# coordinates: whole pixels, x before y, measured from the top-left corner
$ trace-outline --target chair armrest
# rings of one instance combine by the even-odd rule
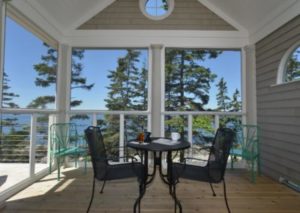
[[[121,159],[131,159],[131,161],[132,163],[137,162],[138,162],[138,159],[133,156],[127,156],[117,157],[109,156],[106,160],[108,161],[106,162],[111,161],[119,161]]]
[[[206,161],[206,162],[209,160],[205,159],[196,158],[190,157],[186,157],[188,158],[184,158],[184,162],[186,162],[186,160],[193,160],[202,161]]]

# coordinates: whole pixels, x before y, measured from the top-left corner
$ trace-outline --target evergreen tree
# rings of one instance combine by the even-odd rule
[[[210,69],[201,65],[202,62],[209,58],[210,59],[216,58],[221,53],[220,51],[208,50],[184,49],[167,49],[165,58],[166,62],[165,67],[165,77],[166,81],[165,96],[165,111],[188,111],[190,110],[201,111],[205,110],[204,107],[209,101],[209,91],[211,84],[217,76],[212,73]],[[179,131],[182,137],[184,137],[185,131],[184,129],[186,125],[186,117],[182,116],[166,116],[167,136],[172,131]],[[193,123],[198,127],[199,121],[202,119],[199,117],[198,119],[194,119]]]
[[[106,107],[110,110],[138,110],[145,109],[144,102],[145,104],[145,96],[146,82],[145,84],[147,69],[146,71],[145,66],[140,72],[136,65],[139,61],[140,52],[135,50],[128,49],[126,56],[118,59],[118,66],[115,70],[111,70],[108,76],[111,82],[110,86],[108,87],[109,91],[107,100],[105,99],[106,103]]]
[[[10,81],[6,72],[3,72],[3,76],[2,95],[2,106],[6,108],[19,108],[18,103],[17,105],[14,101],[13,103],[13,99],[19,97],[19,95],[15,93],[10,91],[11,87],[10,88],[9,83]],[[3,127],[8,126],[10,126],[12,131],[18,120],[16,117],[11,118],[9,117],[2,117],[2,114],[0,114],[0,137],[5,137],[3,130]],[[2,140],[0,140],[0,144],[2,144]]]
[[[146,66],[146,62],[143,62],[143,66],[140,72],[138,72],[138,81],[136,81],[135,85],[136,95],[135,99],[133,101],[135,110],[146,110],[147,108],[148,101],[147,97],[148,91],[148,84],[147,86],[148,80],[148,70]]]
[[[213,82],[216,77],[216,75],[211,72],[210,69],[199,64],[207,58],[216,58],[220,52],[211,50],[167,49],[166,52],[166,63],[165,67],[166,75],[166,92],[165,90],[166,98],[166,110],[170,111],[179,110],[177,111],[196,110],[204,110],[204,106],[208,103],[209,99],[209,95],[210,83]]]
[[[240,116],[222,116],[220,120],[220,127],[226,127],[235,128],[241,124],[241,120]],[[236,89],[233,94],[232,96],[232,100],[228,103],[228,107],[229,111],[234,112],[240,112],[242,108],[242,104],[240,98],[240,93],[238,89]]]
[[[34,65],[34,69],[36,70],[38,77],[36,77],[35,84],[37,87],[41,87],[45,88],[52,85],[56,85],[57,77],[57,50],[44,43],[47,48],[47,54],[41,56],[41,63]],[[71,89],[81,89],[90,90],[95,84],[87,84],[86,78],[82,76],[82,71],[83,67],[80,62],[84,56],[84,50],[78,49],[73,49],[72,54],[72,64],[71,85]],[[47,108],[48,104],[53,104],[55,101],[55,96],[40,96],[33,100],[27,107],[43,108]],[[71,106],[74,107],[80,105],[83,101],[75,99],[70,101]]]
[[[218,109],[222,111],[226,111],[228,109],[229,103],[230,98],[227,95],[228,91],[227,90],[227,84],[224,79],[223,77],[222,77],[216,86],[217,86],[218,90],[218,92],[216,96],[217,98]]]
[[[10,81],[6,72],[3,72],[3,83],[2,90],[3,88],[2,97],[2,106],[8,108],[19,108],[18,104],[14,103],[13,100],[15,98],[19,97],[19,95],[15,93],[9,91],[11,87],[9,85],[9,81]]]
[[[237,112],[241,111],[241,104],[240,97],[240,93],[238,89],[237,88],[233,94],[232,99],[229,105],[230,111],[235,112]]]
[[[118,59],[118,65],[115,70],[111,70],[108,76],[111,82],[109,86],[107,87],[109,91],[108,96],[105,100],[106,102],[106,106],[108,110],[145,110],[147,107],[147,76],[148,70],[146,69],[145,62],[141,70],[136,66],[140,61],[139,57],[141,53],[140,51],[131,49],[127,49],[127,52],[125,56]],[[107,145],[110,147],[116,146],[118,142],[119,134],[119,117],[114,115],[105,115],[106,124],[104,126],[106,127],[106,131],[104,135]],[[139,116],[131,116],[125,119],[129,120],[126,124],[125,128],[130,129],[134,132],[140,131],[141,122]]]
[[[300,47],[298,47],[289,58],[287,63],[285,80],[288,81],[292,81],[298,79],[300,79],[300,59],[299,61],[300,55]]]
[[[87,80],[84,76],[83,78],[82,75],[83,66],[81,62],[84,56],[84,50],[80,49],[73,49],[72,52],[72,65],[71,84],[71,90],[78,89],[91,90],[94,86],[94,84],[87,84]],[[71,97],[71,101],[70,106],[73,107],[79,106],[82,102],[81,100],[75,99],[74,98],[76,97]]]

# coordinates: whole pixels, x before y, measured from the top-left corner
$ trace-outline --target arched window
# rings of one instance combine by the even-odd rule
[[[282,58],[279,66],[279,70],[278,74],[277,81],[278,84],[295,81],[300,80],[300,42],[297,42],[297,43],[290,47],[287,51]]]
[[[148,18],[154,20],[161,20],[169,16],[173,10],[174,8],[174,0],[140,0],[140,8],[143,14]]]

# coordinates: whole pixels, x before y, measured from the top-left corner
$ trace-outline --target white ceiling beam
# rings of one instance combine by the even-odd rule
[[[62,31],[56,26],[51,22],[49,21],[49,17],[45,17],[42,13],[35,8],[27,1],[12,1],[11,4],[19,10],[27,17],[31,20],[39,27],[49,34],[51,36],[57,40],[57,41],[61,41],[63,37]]]
[[[75,30],[84,23],[103,10],[114,2],[116,1],[114,0],[101,0],[97,5],[92,8],[86,13],[81,15],[78,19],[73,22],[69,28],[67,28],[67,31]]]
[[[233,31],[194,31],[172,30],[165,31],[163,30],[82,30],[78,31],[74,31],[65,37],[69,45],[77,47],[149,47],[151,44],[156,43],[162,44],[169,47],[204,48],[240,48],[248,44],[248,35],[244,33]]]
[[[52,25],[56,27],[62,34],[64,30],[64,28],[60,22],[56,21],[56,19],[54,19],[52,14],[51,14],[40,4],[39,0],[26,0],[27,3],[38,13],[48,22]]]
[[[217,7],[208,0],[197,0],[201,3],[216,14],[230,24],[234,27],[239,31],[243,33],[248,33],[248,30],[234,19],[230,17],[231,16],[227,14],[219,8]]]
[[[283,25],[300,14],[300,0],[294,0],[292,3],[287,1],[288,2],[283,2],[283,4],[279,6],[276,10],[272,11],[264,20],[262,20],[250,33],[249,39],[251,45],[257,42],[276,30]]]

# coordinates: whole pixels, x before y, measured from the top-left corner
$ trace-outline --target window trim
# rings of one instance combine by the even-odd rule
[[[9,17],[32,33],[40,39],[49,45],[56,49],[58,49],[58,41],[51,36],[42,29],[13,6],[11,4],[7,4],[6,13],[7,11],[7,16]]]
[[[6,19],[9,18],[26,31],[30,33],[42,42],[57,50],[57,76],[59,73],[59,46],[59,42],[52,37],[33,22],[24,15],[17,9],[8,2],[5,6],[5,12],[3,16],[3,21],[2,19],[4,29],[3,29],[3,43],[7,42],[5,40],[7,28]],[[54,90],[55,102],[53,103],[54,107],[49,109],[49,108],[44,109],[38,108],[31,108],[27,107],[13,108],[3,107],[3,86],[1,86],[0,93],[1,91],[0,100],[0,110],[2,111],[13,112],[17,111],[18,112],[30,113],[34,113],[57,112],[57,108],[56,101],[58,95],[57,90],[58,79],[56,79],[55,88]],[[5,52],[5,44],[1,50],[3,51],[2,55],[3,62],[1,62],[0,79],[1,84],[4,80],[3,76],[4,74],[4,68],[5,58],[4,60]]]
[[[295,42],[293,45],[289,47],[282,57],[280,61],[279,67],[278,68],[277,79],[276,83],[277,85],[289,83],[297,81],[299,81],[300,80],[285,81],[284,79],[286,72],[286,68],[288,60],[288,59],[293,52],[299,47],[300,47],[300,41]]]
[[[164,15],[158,16],[153,16],[147,13],[145,9],[146,4],[148,0],[139,0],[139,5],[140,9],[144,16],[146,16],[148,19],[157,21],[162,20],[166,18],[173,12],[175,5],[175,4],[174,0],[168,0],[168,10]]]
[[[150,113],[151,111],[152,97],[152,55],[151,48],[149,47],[140,46],[136,47],[130,46],[132,47],[118,47],[120,46],[113,47],[109,47],[97,46],[93,47],[87,46],[70,46],[70,54],[68,58],[70,64],[68,69],[70,73],[68,73],[70,79],[68,80],[69,84],[68,86],[67,84],[68,89],[68,93],[67,93],[66,97],[70,97],[68,99],[69,106],[67,111],[72,114],[72,113],[76,113],[79,114],[82,112],[90,112],[117,114],[128,114],[134,113],[132,114],[138,113],[136,114],[145,113]],[[77,109],[72,108],[70,104],[71,102],[72,91],[71,90],[71,86],[72,64],[72,53],[73,49],[92,50],[119,50],[134,49],[138,50],[138,49],[147,51],[148,59],[147,58],[148,64],[148,85],[147,96],[148,94],[147,108],[144,110],[117,110],[99,109],[95,109],[91,108],[87,109]],[[149,123],[148,124],[148,126],[152,126]]]

